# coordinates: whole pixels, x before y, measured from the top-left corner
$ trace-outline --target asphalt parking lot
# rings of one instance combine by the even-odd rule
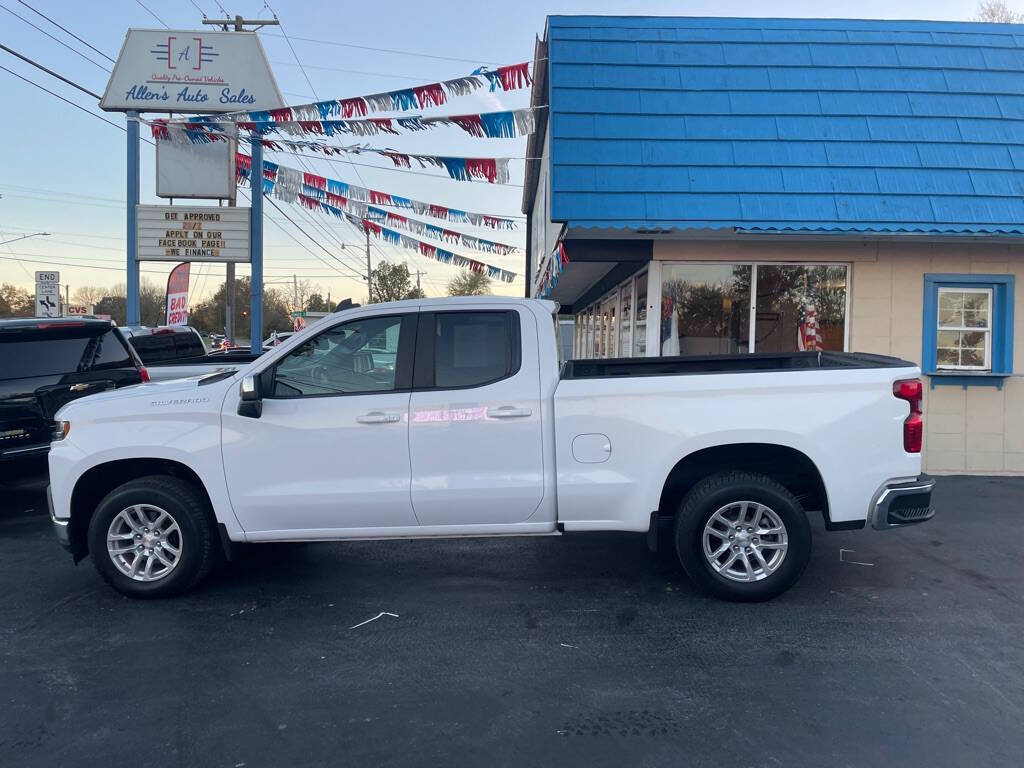
[[[40,482],[0,487],[0,766],[306,766],[325,765],[614,766],[1020,766],[1024,752],[1024,481],[1016,478],[940,478],[935,521],[903,531],[826,533],[817,525],[813,560],[800,585],[768,605],[730,605],[697,595],[671,559],[648,553],[642,536],[597,534],[531,539],[373,542],[255,547],[242,562],[226,566],[197,591],[177,599],[143,603],[122,598],[103,584],[87,560],[76,568],[51,536]]]

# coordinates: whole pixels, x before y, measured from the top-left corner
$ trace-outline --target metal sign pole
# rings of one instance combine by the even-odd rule
[[[140,325],[140,274],[137,256],[137,206],[139,202],[139,189],[140,185],[139,166],[140,149],[139,144],[139,112],[129,110],[126,114],[127,120],[127,186],[126,190],[127,224],[126,236],[127,240],[126,305],[126,325]]]
[[[251,309],[250,313],[251,329],[251,353],[258,355],[262,352],[263,278],[263,185],[264,174],[261,135],[253,131],[250,135],[251,155],[251,212],[250,225],[251,229],[250,246],[251,277],[250,281],[251,295]]]

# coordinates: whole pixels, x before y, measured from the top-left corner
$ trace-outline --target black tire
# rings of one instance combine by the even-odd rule
[[[678,557],[691,580],[700,588],[721,599],[745,602],[769,600],[786,591],[799,580],[809,561],[811,545],[811,530],[806,514],[797,500],[785,487],[767,476],[745,471],[733,471],[710,476],[697,483],[683,499],[675,522],[675,540]],[[730,502],[751,501],[766,505],[782,520],[788,540],[788,548],[776,570],[759,581],[736,581],[716,571],[703,550],[704,527],[716,512]]]
[[[156,598],[179,594],[193,587],[207,576],[216,559],[216,536],[207,503],[202,494],[192,483],[171,476],[153,475],[130,481],[113,490],[101,501],[91,519],[88,530],[89,551],[98,572],[109,585],[126,596],[137,598]],[[180,555],[173,569],[164,577],[154,581],[137,581],[119,569],[107,548],[107,532],[114,518],[123,510],[138,504],[152,505],[166,511],[177,524],[179,535],[175,540],[180,547]]]

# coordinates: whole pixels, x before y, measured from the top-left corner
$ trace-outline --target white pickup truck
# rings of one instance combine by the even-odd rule
[[[553,302],[483,297],[373,304],[333,315],[244,368],[193,380],[146,384],[76,400],[59,410],[50,457],[50,512],[58,535],[77,561],[90,553],[99,572],[117,591],[143,598],[183,592],[204,577],[217,557],[230,556],[240,542],[562,534],[579,531],[633,531],[672,541],[686,572],[700,587],[729,600],[764,600],[796,583],[808,562],[812,537],[807,515],[823,515],[826,529],[891,528],[930,519],[933,481],[921,474],[922,390],[913,363],[873,355],[815,352],[717,357],[628,359],[560,362]]]

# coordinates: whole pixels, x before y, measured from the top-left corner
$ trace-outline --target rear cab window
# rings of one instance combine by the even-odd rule
[[[171,331],[159,331],[152,333],[132,336],[130,342],[144,364],[148,365],[164,362],[171,362],[179,359],[201,357],[205,355],[205,347],[197,334],[189,332]]]

